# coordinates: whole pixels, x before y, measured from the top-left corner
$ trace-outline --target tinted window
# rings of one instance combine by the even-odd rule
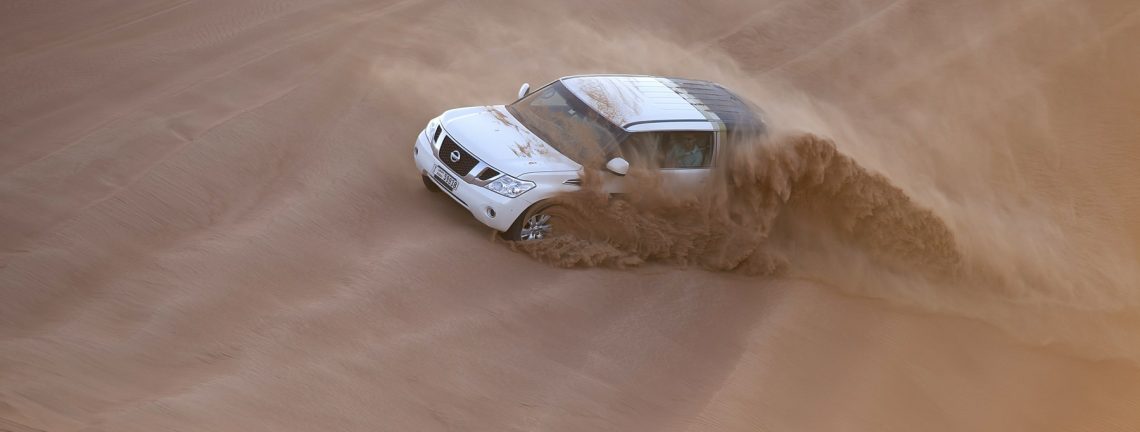
[[[712,132],[688,131],[634,133],[621,145],[623,155],[631,164],[664,168],[703,168],[711,165],[714,149]]]

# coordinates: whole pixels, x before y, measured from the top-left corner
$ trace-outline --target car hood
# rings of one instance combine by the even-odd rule
[[[580,165],[557,151],[531,132],[506,110],[504,105],[453,109],[446,112],[441,116],[441,123],[447,134],[458,144],[484,162],[501,172],[517,177],[527,173],[561,171],[575,171],[581,168]]]

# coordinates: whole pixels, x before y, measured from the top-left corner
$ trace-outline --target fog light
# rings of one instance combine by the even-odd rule
[[[488,217],[493,218],[497,215],[494,209],[490,207],[485,207],[485,212]]]
[[[415,146],[413,147],[414,155],[418,155],[418,146]]]

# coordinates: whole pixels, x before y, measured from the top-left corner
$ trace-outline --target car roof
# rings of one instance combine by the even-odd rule
[[[622,129],[633,132],[647,130],[692,129],[695,124],[701,123],[716,127],[722,125],[729,130],[745,127],[762,126],[758,113],[739,97],[718,84],[708,81],[639,75],[578,75],[559,79],[565,87],[585,103]]]

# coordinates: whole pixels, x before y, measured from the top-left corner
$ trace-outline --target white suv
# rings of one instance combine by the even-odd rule
[[[622,193],[622,178],[632,164],[659,170],[667,187],[687,188],[706,181],[729,137],[750,136],[765,131],[757,110],[718,84],[705,81],[645,76],[613,75],[588,75],[561,78],[531,93],[524,83],[514,104],[460,108],[447,111],[429,122],[418,138],[413,150],[415,162],[429,191],[442,191],[471,212],[475,218],[512,240],[534,240],[549,237],[555,228],[546,201],[557,194],[579,190],[583,169],[604,169],[606,192]]]

